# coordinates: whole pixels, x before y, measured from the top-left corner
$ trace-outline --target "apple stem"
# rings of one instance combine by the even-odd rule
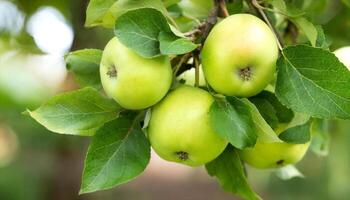
[[[199,62],[199,52],[195,51],[193,52],[193,56],[194,62],[193,60],[195,67],[195,87],[199,87],[199,79],[200,75]]]
[[[273,27],[264,11],[262,6],[259,4],[257,0],[252,0],[252,4],[254,5],[263,18],[264,20],[268,25],[274,33],[274,34],[276,38],[277,44],[280,51],[284,50],[283,49],[282,43],[276,29]]]
[[[219,10],[218,8],[218,16],[221,17],[225,18],[229,16],[230,15],[227,9],[226,5],[226,1],[224,0],[214,0],[214,4],[218,6]]]
[[[173,70],[174,78],[175,78],[183,64],[186,64],[191,57],[192,56],[190,52],[189,54],[182,55],[179,60],[176,64],[174,68],[173,66]]]

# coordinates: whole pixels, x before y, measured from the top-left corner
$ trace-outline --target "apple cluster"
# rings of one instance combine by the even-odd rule
[[[211,93],[204,89],[193,86],[194,78],[193,69],[179,76],[185,80],[187,84],[178,84],[169,92],[173,82],[173,70],[168,56],[160,56],[153,58],[145,58],[125,46],[115,37],[107,45],[103,53],[100,68],[101,81],[106,94],[114,100],[125,109],[136,110],[151,108],[151,115],[148,128],[147,135],[152,147],[160,157],[166,160],[177,162],[191,166],[198,166],[208,163],[220,155],[228,144],[212,127],[210,121],[209,111],[214,99]],[[254,96],[264,90],[273,79],[276,69],[276,63],[278,56],[278,49],[275,35],[267,25],[260,19],[250,14],[235,14],[224,19],[213,28],[207,38],[201,52],[202,73],[201,86],[209,86],[216,92],[227,96],[246,97]],[[247,148],[240,151],[241,158],[250,165],[260,168],[273,168],[295,163],[301,159],[307,150],[310,143],[302,144],[289,144],[282,142],[267,142],[259,138],[254,148]],[[280,132],[276,130],[276,135]]]

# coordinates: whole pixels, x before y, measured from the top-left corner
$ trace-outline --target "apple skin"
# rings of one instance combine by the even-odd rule
[[[298,162],[303,158],[307,151],[309,147],[311,142],[308,142],[304,144],[292,144],[284,142],[269,142],[271,143],[261,141],[258,137],[257,142],[253,148],[248,148],[239,151],[242,160],[254,167],[263,169],[270,168],[276,168],[285,166],[290,164],[294,164]],[[284,131],[287,126],[286,124],[280,124],[280,127],[275,130],[277,135]]]
[[[258,168],[275,168],[285,166],[289,164],[294,164],[300,161],[304,156],[307,151],[310,144],[309,142],[304,144],[299,144],[277,143],[279,142],[271,143],[265,143],[258,140],[254,148],[250,148],[240,151],[241,158],[247,163],[252,166]]]
[[[166,160],[180,163],[191,166],[199,166],[211,161],[221,154],[227,145],[228,143],[218,135],[210,124],[209,110],[215,99],[206,91],[198,88],[187,86],[180,86],[180,87],[171,92],[158,104],[152,108],[150,121],[148,129],[148,137],[153,148],[160,157]]]
[[[168,91],[172,83],[172,70],[169,58],[166,56],[162,56],[150,59],[142,57],[130,49],[126,47],[115,37],[107,44],[103,53],[100,68],[100,73],[102,85],[107,95],[113,99],[124,108],[134,110],[143,109],[154,105],[164,97]]]
[[[177,80],[181,81],[182,79],[184,82],[184,84],[192,86],[195,86],[195,68],[190,68],[192,69],[187,70],[180,74],[177,78]],[[199,86],[202,87],[206,86],[206,82],[204,77],[203,72],[201,65],[200,64],[199,79]]]
[[[338,49],[334,51],[335,56],[336,55],[340,62],[342,62],[350,71],[350,46],[345,46],[347,47],[343,47]]]
[[[229,96],[250,97],[262,91],[273,79],[276,67],[276,61],[278,57],[278,49],[276,39],[273,32],[270,29],[261,19],[249,14],[236,14],[228,17],[221,21],[213,28],[205,42],[202,53],[202,61],[204,74],[208,83],[215,91]]]

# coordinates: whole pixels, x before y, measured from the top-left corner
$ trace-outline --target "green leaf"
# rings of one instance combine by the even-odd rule
[[[120,16],[129,11],[144,8],[150,8],[155,9],[159,11],[171,21],[171,19],[168,13],[166,8],[162,2],[162,0],[118,0],[109,10],[108,14],[105,18],[104,23],[106,27],[112,28],[115,24],[115,22]]]
[[[243,8],[243,0],[235,0],[230,2],[229,0],[226,4],[227,8],[227,9],[230,15],[237,14],[237,13],[241,13]]]
[[[292,18],[290,19],[297,27],[299,29],[304,33],[310,42],[312,46],[316,46],[317,37],[318,33],[316,28],[314,24],[313,24],[305,18],[303,17],[300,17],[296,18]]]
[[[329,47],[330,43],[329,43],[323,30],[321,26],[319,24],[317,27],[316,25],[317,33],[316,47],[321,47],[319,48],[327,49],[328,51]]]
[[[342,0],[343,3],[349,8],[350,8],[350,0]]]
[[[303,125],[310,121],[310,116],[306,114],[300,113],[295,113],[295,114],[291,122],[289,122],[287,128],[285,129],[301,125]]]
[[[306,15],[304,11],[300,9],[295,6],[295,3],[290,3],[286,2],[283,0],[272,0],[271,3],[273,6],[275,8],[280,12],[284,14],[286,17],[296,25],[298,29],[302,31],[306,36],[312,45],[313,46],[317,45],[316,44],[317,36],[318,33],[316,27],[309,21],[304,17],[301,16]]]
[[[172,33],[162,32],[160,32],[159,36],[160,46],[160,50],[161,54],[166,55],[178,55],[187,53],[192,51],[198,47],[199,46],[193,43],[189,40],[185,38],[180,38]]]
[[[258,109],[260,113],[266,121],[272,128],[276,128],[278,126],[279,122],[276,111],[272,105],[268,100],[263,98],[254,97],[249,99]]]
[[[234,146],[240,149],[247,147],[251,147],[255,145],[257,138],[256,132],[254,124],[252,117],[250,113],[250,109],[244,102],[239,99],[235,97],[228,97],[225,99],[217,99],[212,105],[210,109],[210,120],[212,125],[218,134],[223,138],[227,140]]]
[[[207,18],[210,13],[210,12],[214,7],[214,1],[208,0],[200,1],[194,0],[181,0],[178,4],[181,9],[182,9],[183,13],[183,15],[190,18],[202,20],[206,18]]]
[[[293,119],[294,115],[293,111],[282,104],[275,95],[274,93],[267,91],[264,91],[249,99],[256,99],[254,98],[264,99],[268,101],[273,107],[276,113],[277,118],[279,123],[288,123]],[[261,112],[260,108],[259,111]]]
[[[28,111],[31,117],[51,131],[62,134],[78,135],[83,136],[89,136],[94,135],[97,129],[107,122],[117,118],[122,109],[112,100],[102,97],[98,91],[92,88],[85,88],[79,90],[61,94],[54,97],[37,109],[33,111]]]
[[[171,6],[175,4],[176,4],[182,0],[162,0],[162,1],[166,8],[167,7]]]
[[[159,11],[155,9],[149,8],[138,9],[129,11],[119,17],[116,23],[115,29],[115,33],[118,38],[123,44],[132,49],[141,56],[149,58],[161,55],[176,54],[183,54],[191,51],[197,47],[197,46],[190,41],[184,38],[179,37],[174,34],[167,21],[163,14]]]
[[[88,193],[111,188],[131,180],[143,172],[150,160],[150,145],[142,131],[138,119],[133,115],[131,116],[123,116],[106,124],[98,130],[91,143],[87,153],[83,175],[81,189],[80,193]]]
[[[168,10],[169,15],[171,16],[177,25],[177,27],[178,31],[183,32],[187,32],[192,30],[196,28],[199,24],[198,20],[194,18],[189,17],[184,15],[182,10],[178,4],[176,4],[167,8]]]
[[[320,156],[327,156],[329,152],[329,147],[330,137],[328,129],[328,122],[327,120],[317,119],[312,120],[311,129],[312,141],[310,147],[313,152]]]
[[[287,143],[298,144],[303,144],[310,141],[311,137],[310,138],[311,123],[310,116],[302,113],[295,113],[294,117],[291,122],[288,123],[284,129],[283,127],[283,123],[279,131],[277,131],[279,134],[279,138],[283,141]]]
[[[99,25],[103,24],[103,21],[106,15],[110,8],[117,0],[90,0],[86,12],[86,17],[85,26],[90,27]]]
[[[283,0],[270,0],[270,2],[274,8],[278,10],[278,11],[282,13],[289,18],[295,18],[300,17],[306,14],[305,13],[305,12],[297,8],[293,3],[289,3]]]
[[[282,142],[274,131],[267,123],[258,110],[255,105],[248,100],[246,99],[242,99],[243,102],[248,106],[253,119],[257,135],[258,135],[259,140],[265,142],[265,143],[276,142]]]
[[[0,54],[3,54],[3,52],[7,52],[13,50],[14,50],[21,53],[28,54],[28,53],[33,54],[43,54],[42,50],[38,48],[35,42],[33,37],[28,33],[26,31],[22,31],[19,33],[15,35],[11,34],[12,33],[2,32],[0,30],[0,36],[1,34],[0,41]]]
[[[78,83],[83,87],[87,86],[91,86],[97,89],[101,89],[101,84],[99,72],[100,61],[102,56],[102,51],[97,49],[82,49],[84,50],[73,51],[75,52],[70,52],[65,58],[66,63],[67,65],[67,69],[73,72]]]
[[[235,149],[229,145],[222,154],[213,161],[205,165],[207,171],[210,176],[215,176],[218,180],[222,188],[226,191],[231,192],[240,196],[245,199],[250,200],[257,200],[261,199],[250,187],[246,177],[244,171],[239,155]]]
[[[295,126],[287,129],[280,134],[279,133],[279,138],[285,142],[295,144],[302,144],[306,143],[310,141],[310,127],[311,123],[310,121],[304,124]]]
[[[87,10],[86,15],[86,20],[85,25],[88,27],[98,26],[101,25],[107,28],[113,28],[118,17],[128,11],[141,8],[153,8],[158,10],[162,13],[169,18],[167,11],[161,0],[142,0],[144,1],[136,0],[90,0]]]
[[[162,13],[154,9],[147,8],[143,8],[126,12],[126,13],[119,17],[116,23],[115,29],[115,33],[118,38],[123,44],[132,49],[142,56],[147,57],[154,57],[160,55],[159,42],[158,37],[160,32],[166,32],[171,33],[170,28],[165,18]]]
[[[278,62],[278,74],[276,86],[276,95],[281,102],[283,104],[297,112],[309,114],[314,117],[331,119],[330,118],[350,119],[350,72],[331,52],[318,48],[302,45],[286,47],[283,51],[283,55]]]

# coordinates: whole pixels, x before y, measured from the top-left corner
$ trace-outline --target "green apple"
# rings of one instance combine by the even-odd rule
[[[148,129],[148,136],[151,144],[156,153],[163,159],[184,164],[191,166],[199,166],[211,161],[221,154],[227,145],[227,141],[223,140],[214,130],[212,126],[210,125],[209,110],[215,99],[206,91],[198,88],[187,86],[180,86],[180,87],[171,92],[158,104],[152,108],[150,121]]]
[[[177,78],[177,80],[181,81],[185,81],[183,83],[187,85],[194,86],[195,86],[195,68],[190,68],[192,69],[187,70],[180,74]],[[199,86],[203,87],[206,86],[206,82],[204,77],[203,72],[201,65],[200,64],[199,77]]]
[[[282,142],[265,142],[258,139],[257,142],[253,148],[247,148],[240,151],[240,155],[242,160],[243,160],[250,165],[257,168],[275,168],[297,163],[302,159],[307,151],[310,145],[310,141],[304,144],[293,144]],[[277,135],[284,131],[287,126],[285,124],[281,124],[275,131]]]
[[[205,18],[209,15],[210,11],[214,6],[214,5],[212,0],[181,0],[178,4],[179,6],[182,10],[185,16],[193,17],[194,18],[201,19]]]
[[[350,71],[350,46],[345,46],[347,47],[343,47],[338,49],[334,51],[334,53],[338,58],[340,62],[342,62]]]
[[[268,26],[260,19],[250,14],[236,14],[228,17],[221,21],[213,28],[205,42],[202,53],[202,64],[205,77],[208,83],[215,91],[229,96],[250,97],[262,91],[273,79],[276,66],[276,61],[278,57],[278,49],[276,39],[274,34]]]
[[[126,47],[115,37],[108,43],[103,52],[100,68],[100,73],[102,85],[107,95],[114,99],[124,108],[134,110],[147,108],[155,104],[165,96],[171,86],[172,80],[172,70],[169,58],[166,56],[161,56],[154,58],[146,58],[142,57],[130,49]]]

